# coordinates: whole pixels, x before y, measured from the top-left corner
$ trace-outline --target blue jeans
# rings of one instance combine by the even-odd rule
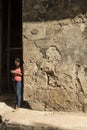
[[[14,81],[14,86],[16,94],[16,106],[19,107],[21,106],[21,95],[22,83],[21,81]]]

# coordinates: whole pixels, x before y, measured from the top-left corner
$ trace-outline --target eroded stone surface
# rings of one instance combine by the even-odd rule
[[[70,3],[63,1],[58,4],[56,0],[54,4],[54,2],[49,0],[38,1],[35,3],[33,0],[32,2],[25,0],[24,5],[23,10],[24,8],[23,16],[24,20],[23,25],[23,43],[24,55],[23,53],[24,61],[24,97],[30,104],[33,109],[43,110],[72,111],[86,111],[87,105],[87,49],[87,26],[86,9],[84,5],[84,15],[82,11],[81,5],[87,4],[87,1],[79,2],[71,0],[71,3]],[[30,12],[31,8],[27,6],[28,4],[32,5],[32,13]],[[54,21],[48,21],[55,17],[55,18]],[[62,16],[60,17],[61,14],[57,14],[62,12]],[[34,30],[33,34],[32,35],[31,31]],[[63,11],[65,6],[65,12]],[[54,12],[52,12],[52,9],[54,9]],[[64,14],[66,17],[68,18],[64,18]],[[68,13],[68,11],[69,7],[70,9]],[[72,14],[73,18],[71,19]],[[31,22],[31,18],[32,20],[33,22]],[[51,4],[52,6],[49,5]],[[29,15],[29,20],[28,18]]]

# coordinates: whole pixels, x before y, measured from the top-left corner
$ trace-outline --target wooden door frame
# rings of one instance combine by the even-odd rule
[[[2,16],[3,12],[2,9],[3,11],[2,6],[2,0],[0,0],[0,75],[1,75],[1,71],[2,58]],[[0,77],[0,94],[1,92],[2,80],[2,76],[1,76]]]

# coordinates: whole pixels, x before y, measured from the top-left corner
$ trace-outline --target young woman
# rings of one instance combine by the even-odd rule
[[[15,60],[15,66],[16,66],[15,70],[11,70],[11,72],[13,75],[13,80],[16,94],[16,110],[18,110],[20,108],[21,104],[21,97],[22,83],[22,71],[20,65],[20,59],[18,58],[16,59]]]

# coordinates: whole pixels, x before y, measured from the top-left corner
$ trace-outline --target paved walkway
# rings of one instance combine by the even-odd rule
[[[58,130],[87,130],[87,113],[80,113],[64,112],[51,112],[41,111],[37,111],[26,109],[22,109],[21,107],[18,111],[14,112],[13,113],[13,108],[12,108],[8,106],[4,103],[0,103],[0,114],[3,118],[4,121],[8,123],[6,124],[17,124],[15,123],[22,125],[29,126],[29,129],[31,125],[32,126],[34,127],[34,130],[41,130],[43,129],[41,128],[46,128],[44,129],[42,130],[48,130],[47,128],[49,128],[49,130],[54,130],[52,129],[54,128]],[[29,130],[31,130],[30,128]]]

